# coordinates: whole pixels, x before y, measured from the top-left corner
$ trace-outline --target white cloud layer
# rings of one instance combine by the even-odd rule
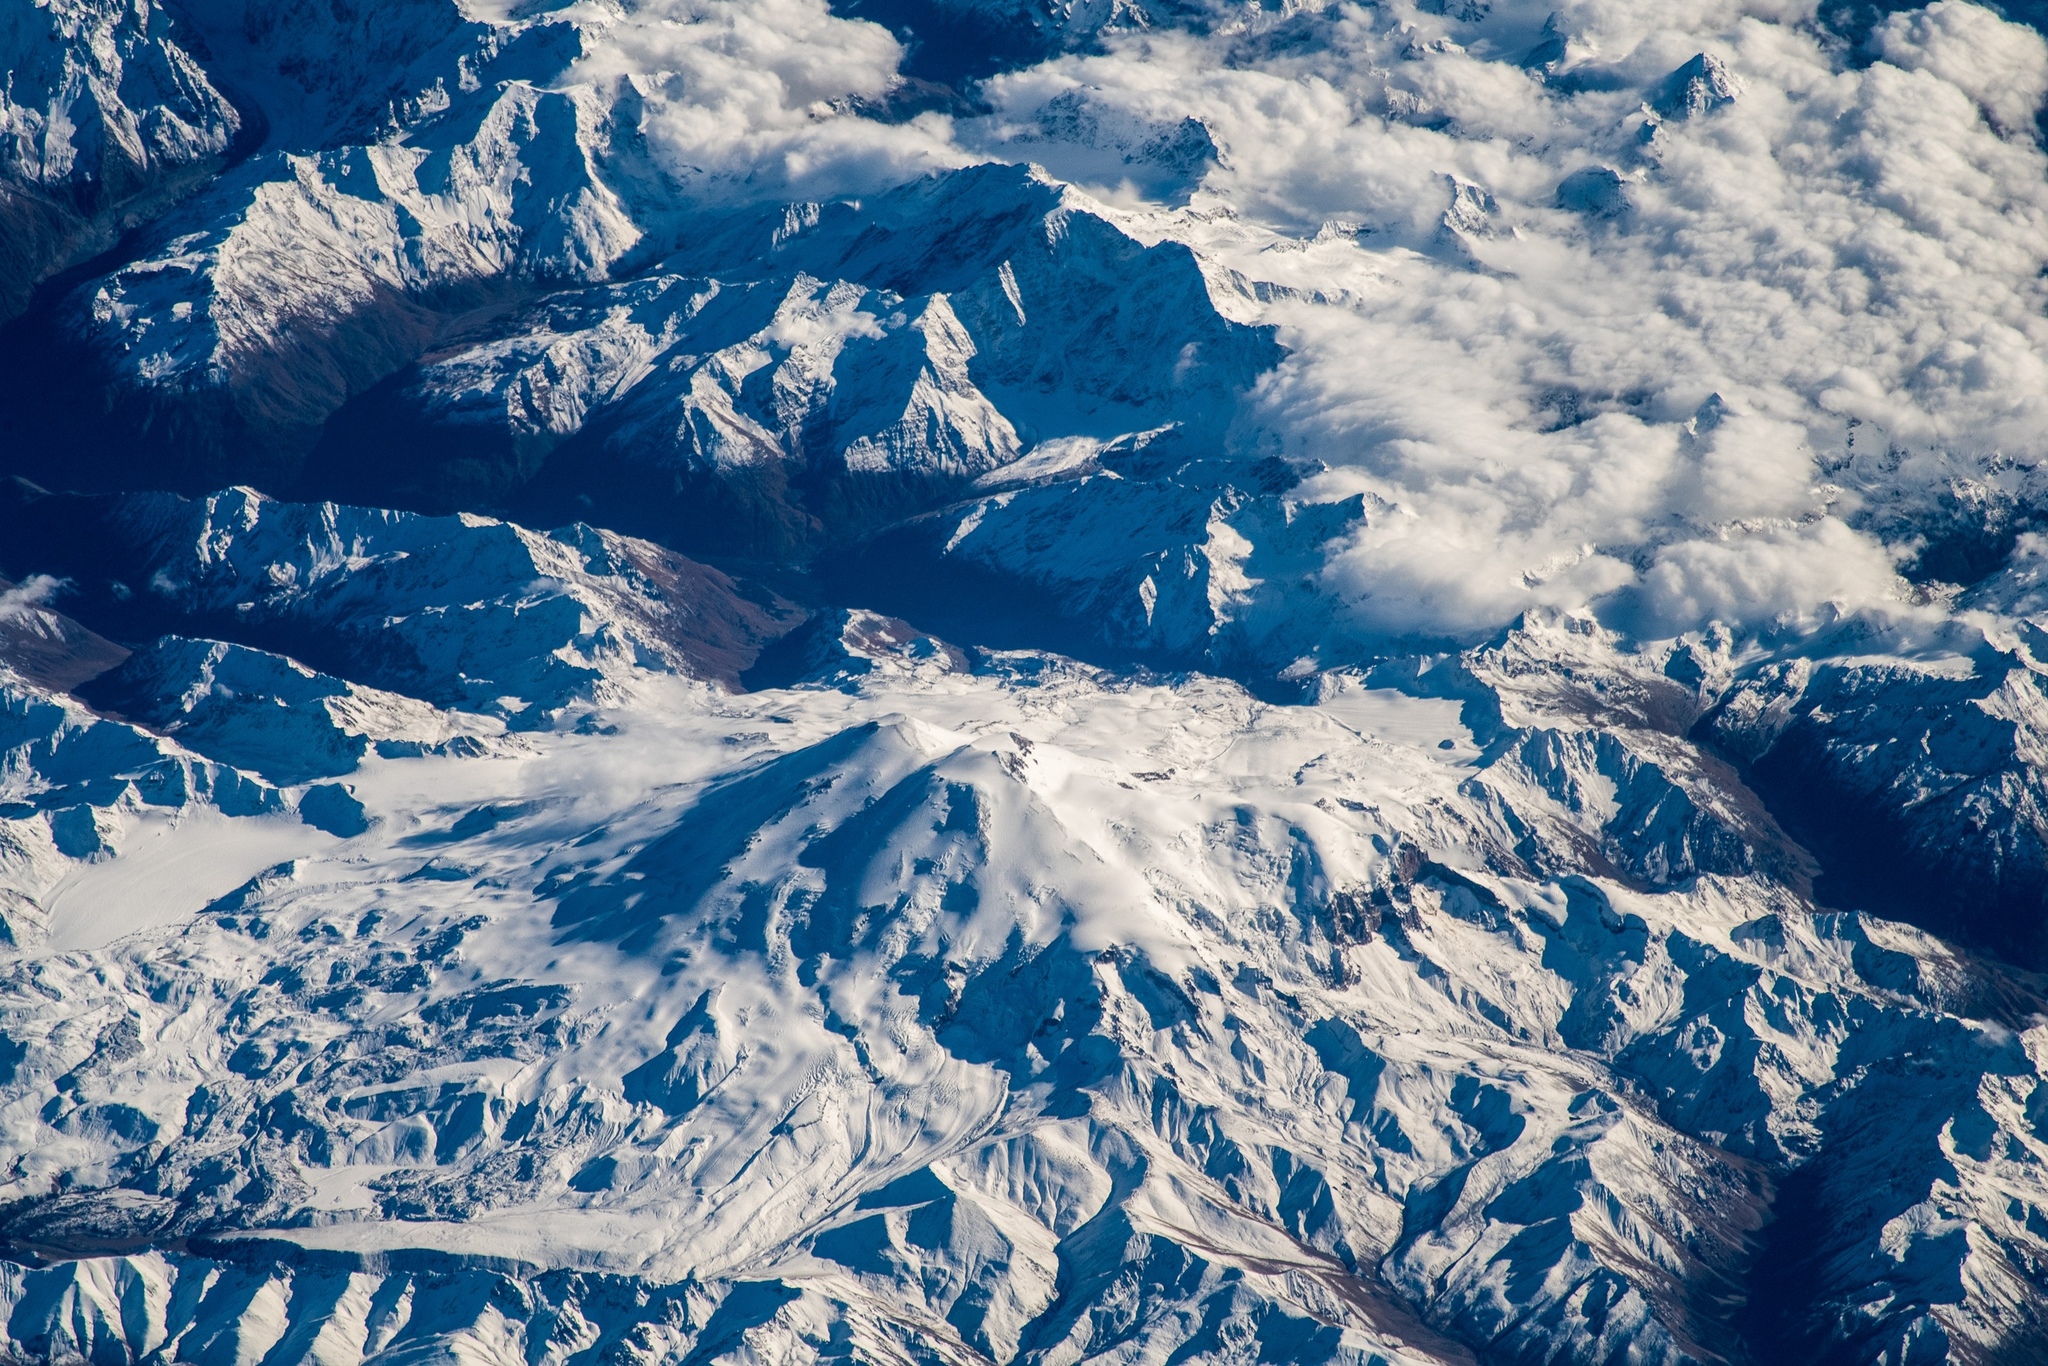
[[[885,123],[857,115],[861,103],[881,100],[895,87],[904,50],[889,31],[876,24],[835,17],[822,0],[636,0],[591,25],[596,34],[571,78],[605,84],[628,82],[646,103],[641,126],[670,170],[705,198],[823,198],[867,192],[972,160],[953,144],[949,119],[930,112],[904,123]]]
[[[1816,26],[1811,0],[1501,0],[1474,22],[1425,12],[1407,0],[1266,12],[1222,32],[1111,34],[1094,55],[1067,55],[989,83],[990,118],[884,124],[844,112],[889,92],[901,50],[881,28],[833,18],[817,0],[645,0],[619,17],[585,74],[631,77],[649,99],[648,127],[675,165],[739,193],[841,194],[971,160],[1031,155],[1123,207],[1133,232],[1180,238],[1221,266],[1337,300],[1272,305],[1291,355],[1258,396],[1244,434],[1326,467],[1310,484],[1315,496],[1368,495],[1365,527],[1333,550],[1325,576],[1367,634],[1475,636],[1531,605],[1593,606],[1643,630],[1794,626],[1901,602],[1900,556],[1870,532],[1884,506],[1933,499],[1954,475],[2012,483],[2048,453],[2048,169],[2033,124],[2048,88],[2048,43],[1963,0],[1890,17],[1860,55]],[[1169,207],[1128,150],[1192,117],[1221,153],[1184,209]]]
[[[1337,8],[1265,36],[1137,38],[1001,82],[1001,98],[1023,107],[1068,84],[1156,120],[1189,113],[1207,123],[1226,157],[1188,215],[1227,206],[1237,221],[1186,230],[1247,275],[1354,296],[1354,307],[1300,306],[1279,313],[1293,355],[1266,392],[1262,421],[1298,455],[1323,461],[1322,493],[1364,492],[1386,509],[1333,558],[1328,575],[1370,631],[1469,634],[1489,630],[1526,605],[1598,603],[1643,626],[1789,623],[1898,600],[1893,556],[1845,523],[1874,500],[1927,496],[1901,452],[1938,448],[1975,470],[2048,455],[2048,338],[2041,273],[2048,246],[2048,168],[2031,128],[2048,81],[2048,50],[2036,34],[1958,0],[1892,18],[1873,40],[1884,59],[1858,70],[1822,41],[1803,6],[1682,6],[1592,0],[1558,11],[1566,52],[1549,79],[1518,64],[1545,35],[1545,5],[1502,5],[1471,26],[1396,5]],[[1686,118],[1682,101],[1657,114],[1667,77],[1700,52],[1727,64],[1736,98]],[[1246,224],[1304,236],[1329,219],[1366,228],[1280,253]],[[1606,199],[1561,206],[1560,187],[1576,172],[1596,175]],[[1703,430],[1693,414],[1715,394],[1718,420]]]
[[[2022,132],[2030,126],[2048,93],[2048,43],[2031,30],[2004,22],[1986,8],[1959,0],[1938,0],[1921,11],[1891,15],[1875,32],[1873,46],[1884,61],[1906,70],[1922,71],[1951,85],[1978,102],[1993,125],[2005,132]]]

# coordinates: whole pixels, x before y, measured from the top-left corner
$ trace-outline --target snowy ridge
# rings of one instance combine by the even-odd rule
[[[1176,244],[1141,246],[1075,196],[1030,169],[986,167],[921,181],[856,205],[796,205],[726,223],[633,283],[552,297],[434,355],[345,425],[314,475],[366,493],[393,485],[426,502],[448,495],[451,476],[469,480],[472,496],[551,508],[594,497],[603,517],[678,543],[741,555],[792,553],[949,500],[975,479],[1050,441],[1107,440],[1166,420],[1219,441],[1236,397],[1278,358],[1268,334],[1219,316],[1192,257]],[[360,458],[364,446],[417,442],[429,433],[446,455],[396,472]]]
[[[1200,428],[1175,424],[1103,442],[1086,438],[1042,444],[1032,456],[983,476],[997,491],[891,529],[864,550],[871,570],[887,584],[897,609],[922,619],[955,620],[962,606],[945,592],[946,578],[919,586],[904,566],[933,562],[973,584],[978,596],[1029,604],[1055,624],[1052,637],[1081,657],[1139,659],[1167,667],[1198,667],[1242,675],[1271,675],[1312,657],[1332,629],[1333,604],[1314,581],[1325,548],[1363,520],[1363,498],[1324,502],[1301,492],[1299,475],[1281,460],[1220,456]],[[1060,448],[1059,464],[1044,459],[1044,445]]]
[[[17,485],[0,516],[14,542],[71,577],[100,610],[116,614],[133,630],[218,631],[241,643],[290,655],[348,679],[434,703],[547,724],[547,718],[612,681],[650,670],[729,681],[803,614],[789,603],[652,544],[577,524],[548,534],[473,515],[437,518],[371,509],[279,503],[242,488],[191,501],[169,494],[110,497],[55,495]],[[127,549],[117,558],[92,553],[111,540]],[[181,658],[186,670],[214,666]]]
[[[314,671],[285,657],[226,643],[164,636],[79,691],[93,705],[180,738],[186,745],[288,785],[352,772],[373,745],[384,755],[447,751],[481,753],[498,728],[459,713],[443,712],[401,695],[363,687]]]
[[[65,586],[47,575],[33,575],[20,584],[0,580],[0,653],[10,670],[32,684],[54,692],[64,692],[120,663],[129,652],[50,606]]]
[[[218,430],[212,441],[252,440],[288,461],[341,402],[409,359],[434,336],[440,319],[420,295],[454,295],[481,283],[500,289],[530,277],[577,279],[600,274],[640,236],[589,165],[592,112],[574,97],[512,82],[466,128],[444,126],[424,145],[361,147],[316,154],[272,154],[247,163],[157,229],[162,248],[85,289],[74,324],[76,339],[140,403],[162,387],[177,405],[197,404]],[[265,377],[303,376],[292,386]]]
[[[0,22],[0,611],[0,1362],[99,1366],[1437,1364],[1465,1366],[2012,1366],[2048,1343],[2048,636],[2048,146],[2048,13],[2036,6],[1386,0],[1344,5],[908,0],[186,0],[178,10],[53,0]]]
[[[585,1315],[600,1336],[653,1335],[676,1357],[871,1335],[891,1353],[1055,1360],[1252,1337],[1298,1359],[1461,1360],[1433,1331],[1509,1360],[1596,1359],[1622,1341],[1660,1361],[1733,1359],[1730,1319],[1785,1164],[1816,1188],[1832,1241],[1807,1251],[1816,1294],[1782,1327],[1859,1344],[2021,1340],[2042,1189],[2034,1032],[2012,1033],[2035,988],[1898,925],[1800,912],[1797,896],[1756,876],[1689,876],[1665,892],[1531,867],[1529,833],[1581,829],[1583,797],[1526,782],[1527,749],[1444,752],[1399,739],[1419,704],[1346,689],[1324,707],[1265,707],[1226,684],[1123,687],[1025,655],[709,703],[664,685],[604,714],[636,758],[622,771],[615,736],[555,733],[521,756],[363,761],[352,783],[373,823],[344,847],[252,881],[165,941],[145,932],[85,958],[22,960],[12,1010],[28,1024],[12,1087],[18,1190],[71,1171],[70,1194],[37,1198],[8,1217],[17,1248],[90,1250],[197,1235],[250,1269],[191,1299],[167,1290],[186,1262],[79,1263],[15,1275],[9,1332],[30,1355],[78,1330],[133,1342],[351,1330],[339,1294],[385,1304],[376,1340],[406,1352],[505,1332],[543,1358],[589,1340],[557,1306],[622,1273],[682,1295]],[[219,1239],[251,1234],[393,1261],[288,1263],[267,1282],[279,1309],[251,1318],[252,1262]],[[1648,765],[1600,768],[1564,752],[1558,763],[1638,804]],[[130,1318],[94,1320],[88,1270],[139,1286]],[[1626,824],[1607,833],[1643,867],[1665,831]],[[1958,1300],[1943,1288],[1957,1273],[2007,1292]],[[476,1306],[425,1311],[429,1283]],[[921,720],[893,714],[912,686]],[[1871,1274],[1891,1289],[1866,1313]]]
[[[611,153],[611,99],[584,85],[554,83],[583,53],[580,29],[549,17],[496,23],[469,19],[445,0],[357,7],[196,4],[192,17],[217,69],[271,112],[262,148],[153,225],[132,258],[50,307],[70,350],[53,377],[84,364],[116,400],[117,421],[147,441],[166,423],[176,430],[161,453],[194,473],[291,474],[323,422],[345,400],[419,354],[450,320],[482,304],[531,292],[535,282],[597,279],[644,235],[599,169]],[[212,148],[214,170],[236,125],[223,102],[228,128]],[[137,41],[127,16],[106,20],[123,41]]]
[[[283,812],[294,805],[289,796],[252,774],[209,761],[182,746],[139,729],[96,716],[67,697],[49,694],[10,671],[0,674],[0,860],[7,868],[6,887],[0,894],[0,936],[15,950],[42,944],[51,929],[51,911],[44,901],[64,884],[72,862],[113,858],[139,828],[160,827],[184,814],[254,817]]]
[[[22,311],[33,288],[47,277],[110,246],[122,230],[146,220],[221,166],[242,126],[242,117],[175,36],[170,15],[159,4],[108,3],[104,0],[60,0],[14,9],[0,24],[0,68],[9,76],[0,100],[0,322]]]
[[[471,11],[448,0],[402,0],[398,3],[338,7],[299,0],[257,4],[252,0],[193,0],[182,11],[203,41],[205,65],[262,107],[268,119],[267,144],[278,151],[308,152],[373,143],[435,120],[482,86],[502,78],[540,75],[578,45],[574,28],[544,13],[524,21]]]

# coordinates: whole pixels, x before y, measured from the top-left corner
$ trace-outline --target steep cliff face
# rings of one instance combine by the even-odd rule
[[[0,323],[23,311],[34,288],[48,277],[109,248],[123,231],[146,220],[221,168],[243,127],[243,118],[181,41],[184,36],[161,5],[120,0],[60,0],[54,3],[15,7],[0,23],[0,66],[10,77],[0,100]]]

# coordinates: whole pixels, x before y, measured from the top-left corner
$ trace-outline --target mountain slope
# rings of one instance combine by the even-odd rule
[[[1448,1366],[2012,1366],[2048,1342],[2048,807],[2042,793],[2048,410],[2048,44],[2023,6],[1385,0],[1346,5],[904,0],[182,0],[179,9],[50,0],[0,19],[0,774],[0,1363],[108,1366],[807,1366],[811,1363]]]
[[[182,43],[162,5],[63,0],[12,10],[0,24],[0,68],[8,73],[8,89],[0,99],[0,322],[23,311],[36,284],[112,245],[121,232],[153,216],[223,166],[245,121]]]
[[[588,721],[481,754],[357,759],[348,787],[364,818],[331,849],[261,871],[187,921],[82,932],[47,914],[52,944],[14,963],[9,1240],[18,1257],[114,1256],[10,1274],[13,1351],[253,1351],[459,1354],[496,1340],[539,1360],[612,1340],[680,1360],[765,1352],[1037,1361],[1246,1350],[1278,1360],[1601,1360],[1621,1344],[1653,1361],[1742,1361],[1747,1285],[1796,1277],[1810,1289],[1774,1331],[1861,1355],[1924,1339],[1967,1353],[2027,1340],[2036,1206],[2048,1208],[2033,1115],[2036,984],[1894,923],[1814,913],[1764,866],[1773,827],[1723,772],[1674,764],[1653,726],[1575,732],[1516,719],[1574,674],[1539,664],[1584,635],[1536,632],[1459,663],[1464,710],[1332,677],[1316,706],[1270,706],[1216,681],[1135,686],[1033,654],[962,657],[876,633],[839,636],[866,669],[789,689],[725,697],[637,670]],[[1779,1182],[1815,1203],[1822,1240],[1764,1236]],[[177,844],[122,851],[142,874]],[[262,722],[222,713],[214,744]]]

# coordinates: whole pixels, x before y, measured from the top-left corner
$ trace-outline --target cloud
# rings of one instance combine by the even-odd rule
[[[1872,34],[1872,47],[1887,62],[1905,70],[1922,71],[1948,83],[1977,102],[1995,127],[2010,134],[2028,130],[2048,93],[2048,43],[2031,28],[2007,22],[1983,7],[1958,0],[1939,0],[1923,10],[1892,15]]]
[[[1117,35],[985,84],[986,117],[885,123],[862,115],[895,90],[902,49],[881,27],[833,17],[819,0],[642,0],[609,25],[580,74],[630,83],[646,97],[645,129],[671,169],[707,198],[854,194],[940,167],[1029,156],[1101,194],[1134,236],[1184,240],[1219,272],[1283,287],[1228,306],[1277,325],[1290,356],[1252,399],[1237,432],[1246,445],[1283,450],[1312,471],[1305,497],[1366,496],[1365,523],[1331,550],[1323,578],[1365,635],[1476,637],[1530,605],[1592,606],[1645,628],[1676,631],[1714,619],[1773,631],[1896,602],[1904,542],[1883,543],[1951,482],[2048,459],[2048,159],[2027,131],[2048,90],[2048,43],[1964,0],[1892,16],[1871,34],[1866,68],[1817,28],[1803,0],[1512,0],[1435,15],[1406,0],[1253,11],[1202,34],[1168,29]],[[1714,99],[1667,98],[1681,69],[1710,74]],[[1597,202],[1559,188],[1598,183]]]
[[[1137,230],[1181,237],[1242,274],[1345,301],[1272,307],[1292,355],[1262,393],[1253,426],[1323,468],[1311,495],[1368,494],[1367,527],[1335,549],[1326,576],[1368,633],[1479,635],[1532,603],[1595,603],[1674,631],[1716,615],[1732,624],[1784,624],[1894,600],[1896,555],[1871,530],[1881,505],[1936,496],[1918,452],[1941,452],[1946,471],[2048,459],[2047,161],[2021,127],[2048,90],[2048,59],[2039,36],[1955,0],[1891,19],[1874,38],[1880,61],[1857,71],[1795,5],[1663,5],[1590,0],[1561,9],[1504,2],[1472,25],[1395,4],[1304,13],[1255,33],[1136,36],[993,83],[998,117],[1015,122],[1053,94],[1076,90],[1125,117],[1200,119],[1223,153],[1187,212],[1139,219]],[[1702,52],[1729,69],[1734,101],[1648,113],[1671,74]],[[1598,214],[1558,206],[1558,187],[1593,167],[1615,191]],[[1529,66],[1545,32],[1565,38],[1549,72]]]
[[[1642,614],[1633,624],[1647,635],[1671,635],[1715,621],[1757,628],[1797,631],[1850,615],[1902,611],[1905,603],[1896,569],[1883,549],[1834,518],[1825,517],[1808,524],[1681,541],[1661,548],[1629,604]]]
[[[949,119],[931,112],[898,124],[861,116],[862,108],[886,99],[898,85],[903,49],[893,35],[879,25],[836,17],[821,0],[635,0],[606,21],[592,23],[584,55],[569,78],[608,87],[629,85],[644,103],[639,125],[664,167],[701,200],[833,197],[864,193],[968,161],[952,143]]]
[[[65,585],[63,581],[47,575],[37,574],[0,590],[0,624],[25,618],[39,617]]]

